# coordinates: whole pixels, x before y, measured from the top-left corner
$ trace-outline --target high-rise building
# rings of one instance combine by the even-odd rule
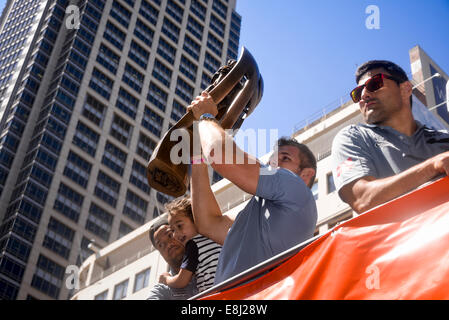
[[[237,59],[241,18],[235,10],[236,0],[7,0],[0,23],[0,299],[67,299],[71,292],[64,282],[66,266],[78,264],[92,252],[87,246],[94,240],[97,247],[103,247],[157,216],[168,197],[147,186],[146,165],[153,149],[164,132],[182,116],[191,100],[207,86],[214,72],[230,58]]]

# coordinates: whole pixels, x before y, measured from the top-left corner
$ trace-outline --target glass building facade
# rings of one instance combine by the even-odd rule
[[[87,247],[92,238],[100,248],[156,217],[170,198],[148,187],[145,165],[162,134],[183,115],[189,102],[206,87],[215,70],[229,59],[237,59],[241,18],[235,11],[235,0],[94,0],[69,1],[16,0],[7,2],[0,23],[0,299],[67,299],[71,290],[65,284],[65,268],[82,262],[91,251]]]

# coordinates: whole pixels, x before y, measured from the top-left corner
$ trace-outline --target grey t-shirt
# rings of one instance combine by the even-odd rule
[[[317,216],[316,204],[311,191],[305,184],[303,180],[294,173],[285,169],[272,169],[268,167],[262,167],[255,195],[238,215],[229,231],[221,251],[215,276],[215,284],[222,282],[235,275],[294,246],[312,237],[316,226]],[[264,174],[271,170],[274,170],[274,174]]]
[[[334,139],[332,146],[332,160],[334,181],[338,192],[345,185],[364,176],[372,176],[376,178],[385,178],[395,175],[436,155],[449,150],[449,133],[445,130],[435,130],[427,127],[416,121],[418,130],[410,137],[402,134],[390,127],[365,124],[351,125],[341,130]]]

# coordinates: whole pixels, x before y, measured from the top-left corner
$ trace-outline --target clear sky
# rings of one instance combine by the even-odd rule
[[[387,59],[398,63],[406,72],[410,74],[409,50],[416,45],[420,45],[435,62],[449,74],[449,0],[272,0],[237,0],[237,11],[242,17],[240,45],[247,47],[256,59],[264,79],[264,96],[254,113],[244,123],[241,129],[278,129],[279,135],[291,135],[296,125],[326,107],[328,111],[349,99],[348,92],[355,86],[354,73],[357,66],[370,59]],[[365,22],[371,15],[364,10],[370,5],[376,5],[379,10],[380,29],[367,29]],[[4,8],[5,0],[0,0],[0,9]]]
[[[397,63],[410,75],[409,50],[418,44],[445,72],[449,74],[449,0],[307,0],[237,0],[237,11],[242,17],[240,45],[248,48],[256,59],[264,79],[265,89],[261,103],[245,122],[241,128],[277,128],[280,135],[291,135],[295,125],[327,106],[328,110],[338,106],[341,96],[344,102],[349,101],[349,92],[355,85],[354,75],[356,66],[372,59],[386,59]],[[376,5],[379,10],[380,29],[367,29],[365,22],[371,15],[364,12],[369,5]]]

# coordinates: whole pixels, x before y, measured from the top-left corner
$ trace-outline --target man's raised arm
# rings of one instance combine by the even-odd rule
[[[210,185],[207,165],[199,161],[199,164],[192,164],[191,188],[192,208],[195,224],[199,233],[208,238],[222,245],[231,226],[234,220],[228,216],[222,214],[218,204],[212,191]]]
[[[198,129],[203,153],[207,160],[218,173],[235,184],[241,189],[246,192],[252,194],[256,193],[260,170],[260,164],[257,159],[249,155],[238,147],[231,136],[227,134],[219,124],[213,121],[204,120],[199,122]],[[218,112],[216,105],[210,96],[207,92],[203,92],[201,96],[197,97],[187,109],[193,112],[195,119],[200,119],[201,115],[208,113],[215,116]]]

